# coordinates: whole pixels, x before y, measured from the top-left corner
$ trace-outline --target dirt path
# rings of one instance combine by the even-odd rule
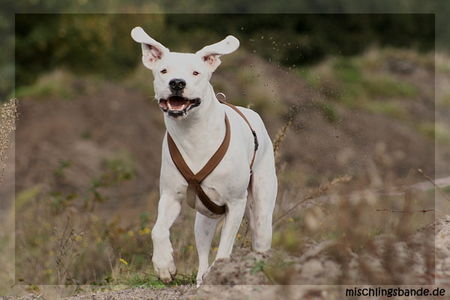
[[[195,290],[195,286],[178,286],[180,287],[162,288],[135,288],[118,291],[103,292],[83,295],[75,296],[66,299],[76,300],[86,300],[90,299],[101,300],[124,299],[156,299],[167,300],[184,298],[187,293],[193,290]]]

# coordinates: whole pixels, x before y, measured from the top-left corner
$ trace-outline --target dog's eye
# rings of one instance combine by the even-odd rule
[[[195,76],[199,75],[199,72],[198,71],[194,71],[193,74]]]
[[[163,69],[160,71],[162,74],[166,74],[167,73],[167,69]]]

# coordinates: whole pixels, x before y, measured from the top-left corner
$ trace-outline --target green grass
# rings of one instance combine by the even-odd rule
[[[120,182],[128,180],[133,178],[135,174],[135,170],[134,161],[130,154],[126,151],[120,151],[113,156],[109,158],[104,160],[103,163],[104,167],[111,173],[110,177],[113,177],[116,182]]]
[[[442,124],[431,122],[423,122],[417,125],[417,127],[418,131],[425,136],[431,139],[435,139],[437,142],[444,143],[448,143],[450,142],[449,133],[447,129]]]
[[[66,100],[70,100],[78,95],[89,95],[96,91],[101,80],[91,74],[87,80],[85,75],[80,77],[62,70],[55,70],[51,72],[41,76],[37,81],[30,85],[26,86],[20,86],[16,89],[14,97],[19,98],[28,97],[32,97],[36,99],[55,98]]]
[[[335,78],[341,81],[346,84],[358,84],[362,83],[363,79],[363,75],[361,71],[360,67],[353,59],[345,58],[339,58],[333,63],[332,67]]]
[[[312,88],[320,90],[330,100],[334,100],[350,108],[355,108],[367,110],[371,112],[397,118],[402,118],[406,117],[406,111],[399,104],[389,103],[389,99],[416,99],[419,95],[419,89],[411,83],[400,80],[388,73],[376,73],[374,70],[374,65],[370,63],[373,59],[362,57],[351,58],[343,57],[336,57],[325,62],[315,67],[303,68],[297,71],[299,76],[303,77]],[[325,118],[332,123],[339,119],[335,110],[331,105],[322,106]],[[378,101],[381,99],[385,101]]]
[[[398,119],[405,119],[407,116],[407,112],[404,107],[399,104],[394,102],[380,101],[371,101],[363,104],[362,107],[366,110],[373,113],[387,116]]]
[[[341,82],[343,94],[347,103],[351,103],[360,100],[370,101],[379,98],[416,98],[420,92],[413,84],[395,79],[391,76],[389,74],[377,75],[362,69],[361,64],[356,61],[356,59],[339,59],[333,66],[334,72],[333,72],[335,79]],[[350,102],[348,98],[352,100]]]
[[[21,98],[31,96],[38,98],[58,97],[64,99],[71,99],[74,95],[68,90],[63,88],[63,86],[58,86],[47,83],[42,84],[38,84],[24,87],[17,89],[15,97],[20,99]]]
[[[253,275],[259,272],[262,272],[264,270],[265,266],[265,262],[261,260],[257,262],[256,262],[254,266],[250,270]]]
[[[277,249],[283,249],[288,252],[293,254],[297,253],[301,250],[304,245],[303,242],[302,237],[299,233],[299,226],[302,227],[302,224],[296,224],[295,220],[291,219],[288,219],[286,227],[281,230],[274,232],[273,237],[273,247]],[[299,223],[303,223],[302,219]]]
[[[304,79],[310,87],[317,89],[320,88],[321,84],[321,79],[316,73],[313,68],[309,67],[304,67],[300,68],[296,69],[298,75]]]
[[[440,101],[443,106],[450,107],[450,90],[447,90],[444,94],[441,100],[442,101]]]
[[[330,103],[326,103],[322,102],[317,104],[320,111],[321,111],[322,115],[328,122],[333,123],[337,122],[339,119],[340,118],[336,109],[334,105]]]
[[[385,98],[392,98],[396,97],[414,99],[419,95],[419,91],[417,87],[408,82],[400,81],[388,76],[383,76],[369,75],[364,79],[363,85],[366,91],[370,98],[384,97]]]
[[[447,187],[442,188],[445,193],[450,194],[450,186],[445,186]]]
[[[22,209],[26,209],[29,202],[35,199],[37,195],[41,192],[42,188],[42,184],[36,184],[36,185],[21,191],[17,191],[16,197],[15,204],[16,211],[20,211]]]
[[[130,287],[142,287],[159,288],[163,288],[167,286],[171,286],[190,285],[196,284],[196,275],[195,273],[188,275],[180,274],[175,277],[170,283],[166,284],[159,280],[157,276],[152,274],[138,273],[134,273],[124,278],[120,279],[115,283],[119,284],[123,284]]]
[[[441,64],[437,63],[436,66],[437,71],[450,75],[450,64],[446,63],[445,64]]]

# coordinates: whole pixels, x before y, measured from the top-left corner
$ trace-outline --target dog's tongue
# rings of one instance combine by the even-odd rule
[[[168,99],[167,103],[170,110],[183,110],[189,103],[189,102],[186,98],[174,96],[173,96]]]

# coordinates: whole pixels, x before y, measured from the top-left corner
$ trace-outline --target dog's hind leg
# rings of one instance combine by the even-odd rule
[[[199,260],[199,266],[197,276],[197,285],[201,284],[203,276],[208,269],[209,265],[209,254],[212,240],[214,236],[215,230],[218,222],[220,218],[215,219],[207,217],[197,212],[196,215],[194,230],[195,232],[195,239]]]
[[[255,169],[252,180],[251,193],[249,208],[249,219],[252,232],[252,249],[259,252],[265,252],[271,248],[272,236],[272,219],[277,193],[277,181],[273,159],[273,154]]]
[[[247,199],[245,198],[240,199],[236,199],[236,201],[227,205],[227,211],[225,217],[224,223],[222,228],[220,241],[216,259],[229,258],[232,251],[233,245],[238,231],[244,214]]]

